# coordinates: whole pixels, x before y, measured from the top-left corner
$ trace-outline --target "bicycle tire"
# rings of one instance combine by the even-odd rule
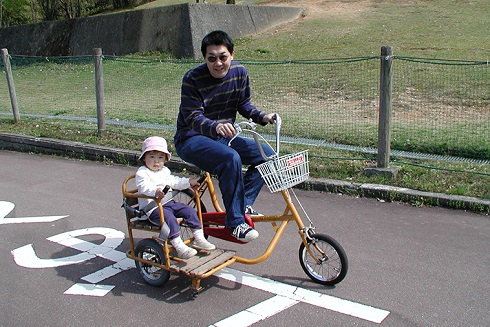
[[[313,234],[311,239],[307,241],[309,249],[314,253],[318,253],[319,262],[317,262],[311,255],[303,243],[302,242],[299,248],[299,258],[301,266],[306,274],[315,282],[324,285],[334,285],[342,281],[346,276],[348,268],[348,262],[346,254],[341,245],[333,238],[325,234]]]
[[[172,191],[173,199],[174,201],[184,203],[188,205],[197,210],[197,203],[194,197],[194,193],[195,193],[193,189],[185,189],[183,190],[176,190]],[[192,229],[183,221],[180,225],[180,235],[183,240],[189,239],[193,237]],[[206,208],[204,204],[201,199],[201,211],[206,213]]]
[[[136,269],[146,283],[152,286],[162,286],[170,279],[170,272],[162,268],[135,260]],[[138,242],[135,252],[137,257],[162,265],[166,264],[162,246],[159,243],[152,239],[146,238]]]

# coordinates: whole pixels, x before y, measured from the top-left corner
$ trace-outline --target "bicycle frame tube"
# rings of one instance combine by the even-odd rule
[[[216,195],[214,186],[210,173],[207,172],[205,173],[206,177],[203,183],[195,189],[197,197],[196,196],[196,200],[199,204],[200,202],[200,197],[207,191],[205,190],[209,190],[209,194],[211,199],[211,201],[216,212],[224,212],[224,211],[220,206],[218,199]],[[198,212],[199,214],[200,212],[200,208]]]
[[[286,207],[282,215],[270,215],[254,217],[252,219],[254,223],[265,222],[270,222],[275,230],[275,232],[268,246],[263,253],[263,254],[255,258],[248,258],[237,256],[234,257],[235,261],[245,264],[257,264],[267,259],[271,255],[278,243],[290,221],[295,221],[299,231],[300,236],[303,242],[307,242],[303,232],[305,226],[295,207],[287,190],[282,190],[281,193],[286,204]],[[214,206],[217,200],[209,173],[206,179],[206,183],[209,190]],[[200,203],[201,192],[195,192],[196,203]],[[198,205],[198,214],[202,220],[202,213]],[[276,222],[281,222],[278,227]],[[198,189],[199,191],[202,187],[201,185]]]

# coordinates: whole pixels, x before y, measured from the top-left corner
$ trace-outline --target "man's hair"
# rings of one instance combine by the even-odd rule
[[[232,54],[234,49],[234,46],[232,38],[225,32],[223,31],[217,30],[211,32],[204,37],[201,44],[201,51],[204,58],[206,55],[207,47],[211,45],[220,46],[218,45],[223,45],[226,47],[230,54]]]

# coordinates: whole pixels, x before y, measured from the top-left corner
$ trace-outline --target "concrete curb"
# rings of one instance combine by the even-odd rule
[[[373,197],[386,202],[398,201],[421,205],[430,205],[486,213],[490,213],[490,199],[485,199],[463,196],[451,195],[440,193],[426,192],[391,186],[365,183],[364,184],[328,179],[310,179],[299,186],[303,189],[308,189],[333,193],[338,193],[356,196]],[[0,133],[0,149],[25,152],[30,152],[78,158],[97,161],[105,161],[136,166],[139,151],[128,150],[63,140],[5,133]],[[178,171],[185,169],[190,172],[201,173],[198,168],[183,161],[173,156],[168,166],[171,170]]]

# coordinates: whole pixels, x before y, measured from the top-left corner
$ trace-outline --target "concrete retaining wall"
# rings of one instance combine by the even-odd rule
[[[93,48],[102,48],[105,55],[123,55],[138,52],[157,50],[170,52],[179,58],[200,58],[200,43],[204,35],[213,30],[220,29],[230,34],[233,38],[255,34],[277,25],[299,18],[303,9],[296,7],[256,6],[198,4],[186,3],[177,5],[131,11],[85,18],[8,27],[0,29],[0,48],[7,48],[10,54],[32,56],[68,56],[93,55]]]

